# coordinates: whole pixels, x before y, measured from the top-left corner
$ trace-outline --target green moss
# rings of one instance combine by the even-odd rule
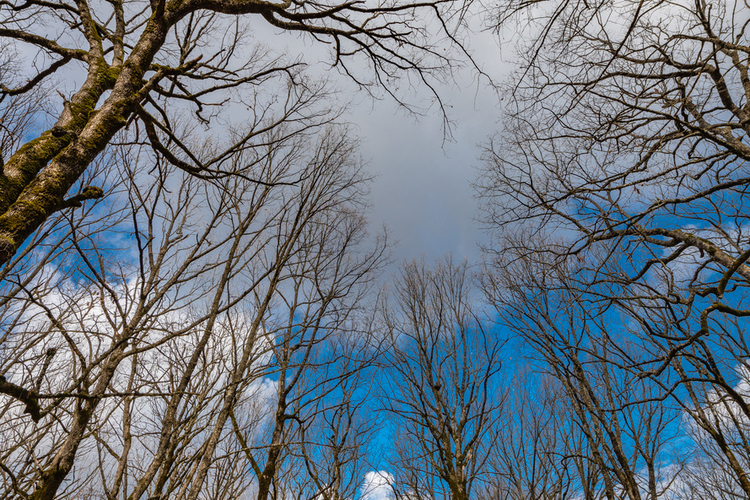
[[[114,67],[106,66],[105,75],[103,76],[106,80],[109,89],[113,86],[120,74],[121,68],[120,66]]]
[[[166,10],[170,12],[176,12],[180,9],[182,8],[182,1],[178,0],[170,0],[172,1],[168,1],[166,6]]]
[[[26,143],[6,162],[6,173],[12,169],[21,174],[12,177],[0,176],[0,191],[4,194],[15,196],[13,192],[23,189],[38,172],[72,140],[72,136],[68,134],[61,137],[56,137],[47,130],[37,138]],[[0,198],[3,204],[8,204],[7,200]]]
[[[112,134],[126,123],[125,108],[111,116],[85,140],[77,136],[89,121],[97,116],[96,106],[103,93],[112,88],[120,74],[120,68],[112,68],[102,59],[94,64],[95,78],[93,87],[91,86],[66,104],[70,119],[64,128],[55,126],[54,131],[47,131],[23,145],[5,164],[5,175],[0,175],[0,235],[0,252],[10,257],[16,250],[16,242],[22,242],[53,212],[59,209],[72,180],[61,173],[53,178],[46,176],[43,182],[33,182],[37,174],[57,156],[64,153],[66,147],[77,137],[83,143],[79,145],[94,156],[105,146]],[[90,187],[78,196],[84,199],[100,198],[103,194],[100,188]],[[24,191],[22,199],[17,198]],[[0,262],[8,259],[0,257]]]
[[[17,202],[13,208],[13,213],[7,214],[0,220],[0,231],[12,234],[26,233],[25,229],[32,222],[40,217],[45,217],[46,212],[44,208],[41,200],[32,202],[28,201]]]
[[[15,254],[16,250],[15,240],[3,235],[0,235],[0,262],[7,262]]]
[[[65,137],[54,137],[50,131],[45,131],[37,138],[30,141],[25,144],[12,156],[10,161],[16,157],[27,156],[31,155],[39,157],[45,157],[65,146],[70,142],[70,139]]]
[[[103,197],[104,193],[102,188],[97,186],[87,186],[80,194],[87,199],[98,199]]]

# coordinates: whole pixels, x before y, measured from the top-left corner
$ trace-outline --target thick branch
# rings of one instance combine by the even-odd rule
[[[25,389],[15,384],[8,382],[4,376],[0,376],[0,393],[8,395],[25,404],[25,408],[24,413],[29,414],[34,422],[38,422],[41,417],[41,410],[38,403],[38,397],[36,392]]]

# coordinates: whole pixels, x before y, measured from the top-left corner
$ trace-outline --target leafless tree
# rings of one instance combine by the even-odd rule
[[[525,64],[511,85],[505,129],[487,150],[486,168],[479,186],[488,223],[496,228],[497,238],[489,252],[499,275],[518,261],[531,299],[544,292],[554,313],[539,321],[552,336],[571,370],[586,357],[601,363],[599,378],[611,372],[638,389],[644,403],[654,397],[678,408],[712,445],[702,445],[733,480],[735,489],[749,496],[745,420],[749,414],[745,386],[748,353],[745,338],[749,248],[744,208],[748,177],[749,56],[747,4],[733,1],[654,2],[558,2],[526,11],[535,40],[524,48]],[[541,314],[525,306],[519,296],[510,307],[527,318]]]
[[[560,397],[561,401],[543,406],[539,417],[548,419],[543,426],[532,421],[531,429],[541,440],[533,445],[531,457],[539,454],[553,472],[554,488],[543,488],[548,482],[549,473],[535,475],[534,468],[524,469],[523,462],[507,467],[520,469],[520,477],[525,481],[523,494],[538,498],[568,498],[573,497],[640,500],[661,498],[673,481],[681,463],[672,455],[680,428],[680,411],[664,401],[668,399],[659,386],[629,369],[642,360],[637,338],[631,338],[627,330],[614,328],[622,319],[600,307],[576,287],[576,280],[568,278],[560,264],[546,265],[517,260],[486,280],[486,291],[498,308],[505,324],[525,341],[538,363],[535,369],[547,372],[554,382],[539,398]],[[554,435],[561,430],[565,433],[560,447],[549,448],[549,442],[555,443],[545,432]],[[554,422],[549,420],[552,414],[559,418]],[[560,430],[543,429],[558,426]]]
[[[351,139],[338,127],[315,133],[266,138],[266,156],[253,164],[252,175],[263,183],[232,176],[208,183],[168,165],[145,149],[123,148],[107,159],[118,162],[118,179],[113,179],[111,166],[102,167],[101,178],[113,185],[113,195],[81,212],[63,212],[45,224],[45,241],[28,250],[28,257],[5,266],[3,283],[0,402],[0,497],[46,499],[90,495],[101,498],[247,498],[263,486],[265,476],[253,477],[248,456],[277,450],[278,441],[262,440],[271,419],[305,419],[295,412],[275,409],[275,399],[294,403],[281,374],[291,370],[300,381],[328,369],[327,387],[351,387],[361,362],[342,379],[331,373],[349,338],[355,337],[358,302],[382,253],[382,243],[368,250],[360,204],[365,184]],[[327,396],[326,409],[338,406]]]
[[[19,148],[20,142],[34,132],[34,127],[38,125],[37,121],[41,118],[38,113],[45,108],[45,90],[42,85],[32,91],[5,99],[0,104],[0,167],[4,167],[4,161],[11,153]],[[22,63],[12,49],[6,46],[0,45],[0,80],[6,85],[11,85],[11,82],[18,83],[22,78]]]
[[[372,362],[378,349],[372,349],[367,340],[369,331],[352,331],[353,336],[314,339],[299,337],[304,342],[309,342],[305,353],[298,350],[298,355],[306,363],[289,363],[288,358],[280,357],[279,380],[284,380],[285,391],[278,393],[272,427],[277,436],[278,448],[266,446],[263,453],[264,469],[258,468],[255,473],[268,478],[268,490],[259,493],[271,498],[325,499],[338,500],[355,497],[365,473],[369,458],[370,445],[376,421],[371,418],[371,398]],[[310,356],[310,350],[320,351],[322,355]]]
[[[391,345],[388,354],[390,372],[384,384],[383,405],[394,421],[394,456],[395,490],[398,497],[409,498],[469,500],[472,496],[473,489],[482,483],[487,456],[492,445],[493,427],[497,422],[504,391],[497,384],[501,367],[500,351],[502,339],[489,330],[489,323],[473,305],[471,274],[467,262],[455,264],[451,258],[445,258],[430,269],[422,262],[413,262],[404,266],[399,280],[395,286],[395,302],[393,308],[385,307],[384,320]]]
[[[262,32],[299,34],[330,53],[330,64],[366,90],[378,86],[397,98],[395,80],[421,81],[433,89],[433,75],[450,73],[451,57],[446,49],[458,41],[455,29],[465,11],[452,0],[382,3],[302,1],[159,0],[134,2],[110,1],[2,1],[0,17],[0,43],[17,58],[30,62],[21,78],[0,82],[0,102],[32,93],[55,78],[67,84],[48,85],[49,111],[46,129],[32,139],[20,138],[22,145],[3,152],[5,160],[0,176],[0,266],[10,260],[34,231],[54,213],[103,196],[102,186],[84,185],[72,197],[67,194],[120,131],[128,130],[123,142],[147,145],[167,162],[197,177],[213,179],[235,174],[251,180],[253,157],[235,163],[234,154],[262,144],[266,132],[285,124],[287,134],[331,119],[330,102],[316,107],[308,105],[327,91],[304,74],[304,61],[281,56],[284,42]],[[197,150],[186,135],[197,128],[215,134],[211,145]],[[72,74],[79,83],[71,89]]]
[[[488,459],[489,479],[480,498],[503,500],[537,500],[579,498],[592,498],[591,492],[596,490],[601,478],[600,472],[588,458],[588,444],[571,417],[569,402],[558,382],[552,377],[534,373],[531,365],[516,363],[515,378],[508,391],[508,398],[504,404],[500,422],[493,431],[497,434],[496,441]]]

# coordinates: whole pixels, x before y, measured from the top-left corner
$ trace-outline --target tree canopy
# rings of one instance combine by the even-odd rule
[[[350,128],[338,122],[340,110],[328,81],[308,71],[305,59],[276,49],[276,37],[291,33],[327,53],[329,66],[366,93],[378,88],[403,105],[395,81],[420,86],[441,102],[432,83],[453,69],[452,49],[468,57],[461,44],[468,3],[426,2],[201,0],[103,1],[0,0],[0,379],[0,498],[339,500],[601,500],[726,500],[750,497],[750,350],[747,339],[750,243],[744,197],[750,184],[750,5],[738,0],[505,0],[481,7],[497,31],[515,29],[519,66],[501,90],[500,131],[484,144],[476,185],[482,218],[492,238],[477,265],[449,256],[430,265],[422,258],[405,264],[388,280],[388,238],[367,234],[369,181]]]

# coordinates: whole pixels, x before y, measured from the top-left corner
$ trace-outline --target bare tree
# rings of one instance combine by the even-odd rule
[[[487,280],[486,291],[498,308],[505,324],[523,339],[538,361],[534,369],[546,371],[553,380],[551,394],[538,396],[545,399],[557,394],[563,401],[543,407],[542,418],[557,415],[558,421],[547,420],[545,426],[534,425],[530,428],[543,438],[540,449],[531,449],[553,465],[544,464],[555,472],[552,477],[560,481],[555,489],[545,488],[549,474],[540,474],[533,482],[534,468],[525,470],[517,464],[508,468],[520,468],[526,494],[538,498],[558,498],[573,497],[640,500],[660,498],[668,489],[681,464],[671,453],[679,435],[680,411],[664,402],[667,397],[658,385],[632,371],[632,367],[644,361],[636,337],[632,338],[625,328],[612,327],[623,320],[616,314],[600,307],[577,288],[575,279],[570,279],[561,265],[548,266],[527,260],[510,263]],[[563,446],[547,449],[549,439],[538,428],[559,426],[565,434]]]
[[[593,492],[598,490],[601,479],[601,472],[589,458],[588,444],[571,415],[572,411],[563,389],[554,377],[536,374],[531,370],[543,370],[543,367],[516,364],[516,375],[503,408],[501,420],[494,431],[497,435],[496,444],[489,455],[488,466],[490,478],[480,498],[511,500],[538,500],[578,498],[594,498]]]
[[[4,0],[0,20],[0,43],[23,59],[34,62],[33,69],[17,81],[4,80],[0,86],[0,101],[28,94],[53,78],[68,79],[82,67],[77,88],[50,86],[49,129],[7,152],[0,176],[0,265],[7,263],[46,218],[58,211],[104,195],[101,187],[83,185],[73,197],[64,198],[120,130],[128,129],[127,143],[147,144],[167,162],[194,176],[211,179],[233,174],[252,179],[252,157],[239,164],[233,161],[233,154],[263,142],[264,133],[284,123],[293,127],[280,133],[288,133],[331,119],[327,104],[317,108],[306,105],[326,91],[302,74],[304,62],[280,56],[268,47],[277,45],[275,40],[254,40],[263,29],[300,34],[330,50],[331,64],[364,89],[379,85],[396,98],[394,81],[401,77],[424,82],[430,89],[433,75],[450,72],[450,57],[444,49],[456,41],[453,22],[460,23],[463,11],[451,0],[405,3],[393,1],[371,5],[360,2],[185,0],[160,0],[136,2],[75,0],[18,2]],[[210,148],[194,149],[185,133],[197,128],[210,129],[217,135]],[[432,36],[436,29],[443,35],[439,39]]]
[[[430,270],[423,262],[413,262],[404,266],[400,279],[395,286],[395,305],[385,308],[384,321],[390,342],[389,356],[389,373],[384,382],[383,406],[393,418],[395,431],[394,444],[395,491],[400,497],[409,498],[468,500],[473,497],[473,489],[482,483],[486,459],[492,444],[493,426],[497,424],[503,391],[498,382],[501,365],[500,352],[502,341],[489,327],[489,323],[472,304],[470,270],[466,262],[457,264],[447,257]]]
[[[330,128],[318,134],[267,137],[267,155],[255,163],[251,174],[263,184],[234,176],[207,183],[186,173],[180,174],[144,150],[119,148],[119,179],[103,207],[95,203],[84,212],[60,212],[43,243],[29,250],[29,256],[4,268],[2,322],[6,332],[0,344],[3,400],[0,410],[0,496],[38,499],[76,497],[87,493],[98,497],[136,499],[147,497],[196,498],[216,493],[212,498],[248,496],[263,478],[252,478],[246,459],[248,431],[263,435],[276,395],[288,395],[279,379],[279,352],[299,337],[291,359],[299,376],[325,368],[337,351],[322,347],[351,334],[359,299],[382,252],[382,243],[368,251],[360,209],[365,180],[357,164],[353,143],[342,129]],[[276,450],[272,440],[261,445],[262,450]],[[331,386],[347,385],[331,375]],[[102,173],[112,175],[108,165]]]
[[[368,408],[374,350],[367,344],[369,332],[353,330],[342,335],[340,330],[334,334],[319,329],[302,332],[279,343],[277,350],[278,385],[279,389],[268,428],[271,439],[260,439],[255,452],[261,458],[257,460],[248,455],[248,459],[258,479],[259,487],[258,498],[288,498],[307,499],[320,498],[338,500],[355,496],[369,458],[369,444],[375,425]]]
[[[45,90],[42,85],[26,93],[4,99],[0,102],[0,167],[4,167],[4,160],[14,151],[18,149],[23,138],[31,135],[40,118],[38,114],[45,106]],[[0,45],[0,80],[6,85],[17,84],[22,78],[22,65],[16,53],[8,46]]]
[[[490,253],[499,275],[516,262],[524,263],[523,279],[530,282],[526,301],[545,291],[557,313],[540,322],[549,332],[582,332],[560,346],[563,359],[573,368],[582,355],[603,361],[601,376],[613,370],[636,387],[644,387],[643,403],[655,398],[676,406],[711,442],[712,460],[734,478],[736,490],[750,496],[746,472],[748,400],[743,388],[747,366],[746,324],[749,245],[744,207],[748,178],[748,80],[747,5],[733,0],[713,2],[696,1],[678,4],[667,2],[564,2],[530,12],[531,24],[541,30],[523,53],[526,64],[513,83],[505,130],[487,150],[487,166],[480,187],[488,222],[496,228],[497,239]],[[527,317],[540,313],[528,310],[519,296],[511,307]],[[568,329],[552,328],[563,315],[569,322]]]

